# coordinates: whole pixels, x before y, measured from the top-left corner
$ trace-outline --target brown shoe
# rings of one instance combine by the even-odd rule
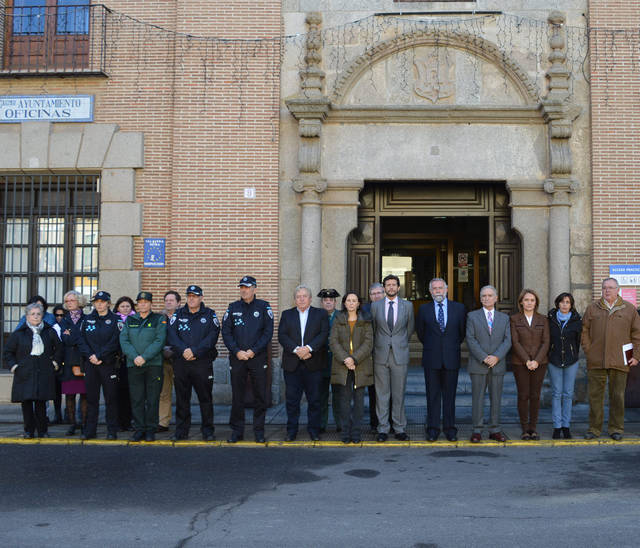
[[[473,433],[470,438],[470,442],[473,443],[480,443],[482,439],[482,435],[479,433]]]
[[[492,440],[500,442],[505,442],[508,440],[503,432],[496,432],[490,434],[489,438]]]

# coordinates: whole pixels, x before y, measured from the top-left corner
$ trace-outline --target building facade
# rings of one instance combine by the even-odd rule
[[[111,1],[92,5],[87,1],[45,0],[41,2],[9,0],[3,3],[3,57],[0,81],[3,119],[0,128],[0,194],[2,217],[1,299],[4,337],[14,328],[30,295],[41,294],[51,303],[60,303],[64,292],[74,288],[90,296],[99,288],[110,292],[114,299],[146,289],[154,293],[154,308],[161,309],[163,292],[173,288],[182,294],[189,283],[202,286],[206,302],[222,317],[228,303],[238,298],[237,282],[246,273],[258,278],[258,294],[278,310],[278,117],[281,14],[279,1],[218,3],[201,0],[151,1]],[[228,368],[222,359],[216,368],[216,390],[220,399],[229,394]],[[74,122],[65,121],[71,104],[83,100],[93,104]]]
[[[283,115],[281,130],[280,254],[282,295],[301,280],[312,287],[352,287],[365,294],[369,284],[392,272],[399,275],[406,295],[417,306],[428,297],[428,280],[437,275],[447,279],[452,297],[476,308],[480,286],[490,283],[498,288],[502,309],[512,311],[523,286],[537,289],[544,311],[558,293],[571,290],[582,311],[592,297],[592,263],[590,141],[590,97],[586,74],[587,1],[554,2],[513,2],[508,5],[490,0],[471,2],[305,2],[301,0],[283,3],[285,35],[307,33],[302,55],[293,48],[286,50],[282,74],[282,95],[289,112]]]

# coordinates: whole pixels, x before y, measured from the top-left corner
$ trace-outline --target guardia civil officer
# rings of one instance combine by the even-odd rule
[[[120,335],[120,345],[126,357],[126,365],[128,369],[129,389],[135,431],[131,441],[154,441],[158,417],[159,400],[163,381],[163,358],[162,351],[165,343],[167,320],[165,315],[151,312],[153,293],[143,291],[137,295],[136,315],[127,317]]]
[[[215,441],[214,431],[212,391],[213,385],[213,362],[217,355],[216,344],[220,329],[219,321],[214,311],[204,305],[202,288],[191,284],[186,291],[187,304],[177,310],[171,319],[168,329],[167,341],[172,348],[175,356],[174,363],[174,383],[176,395],[176,432],[172,439],[176,441],[188,439],[191,422],[190,400],[193,387],[197,395],[202,419],[201,433],[204,441]]]
[[[265,443],[264,430],[266,407],[267,373],[267,349],[273,334],[273,313],[268,302],[255,298],[257,283],[253,276],[245,276],[239,281],[240,300],[230,303],[223,319],[222,334],[225,345],[230,353],[230,361],[232,392],[232,405],[230,419],[232,431],[228,443],[235,443],[244,437],[244,421],[245,417],[244,402],[247,377],[250,372],[255,404],[253,414],[253,427],[256,443]]]
[[[118,317],[109,308],[111,296],[107,291],[98,291],[92,299],[94,310],[84,318],[80,330],[78,345],[84,360],[84,368],[87,397],[87,418],[85,427],[81,439],[91,439],[96,437],[101,386],[103,391],[106,410],[106,418],[108,434],[106,439],[113,440],[117,439],[118,426],[118,381],[117,370],[118,366],[119,338]]]

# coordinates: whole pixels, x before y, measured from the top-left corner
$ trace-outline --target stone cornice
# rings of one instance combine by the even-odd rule
[[[326,123],[352,123],[356,124],[367,123],[448,123],[515,124],[545,124],[540,105],[506,107],[500,106],[424,105],[409,106],[397,105],[331,105],[331,109],[327,115]]]
[[[323,120],[326,118],[330,108],[330,101],[326,97],[314,98],[313,99],[297,96],[286,99],[285,103],[291,113],[297,120],[313,118]]]

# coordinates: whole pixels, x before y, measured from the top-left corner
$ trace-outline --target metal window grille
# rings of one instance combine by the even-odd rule
[[[96,290],[98,277],[98,249],[100,204],[98,175],[21,175],[0,175],[0,302],[3,331],[0,346],[4,347],[5,340],[18,324],[27,301],[32,295],[41,295],[48,301],[50,313],[54,304],[61,304],[64,293],[72,288],[88,296]]]

